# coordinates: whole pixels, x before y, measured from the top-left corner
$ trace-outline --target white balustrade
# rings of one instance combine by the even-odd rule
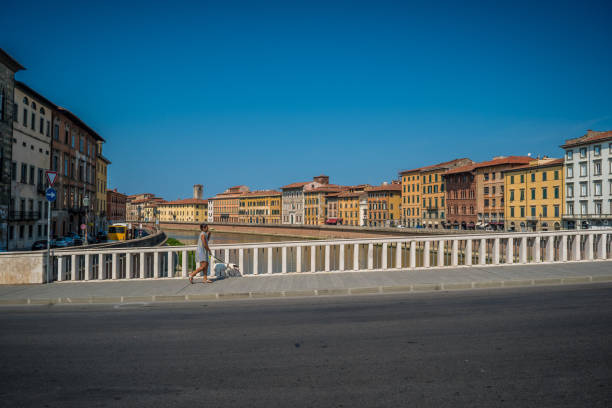
[[[267,259],[265,273],[269,274],[301,272],[306,269],[313,273],[355,270],[434,268],[480,265],[489,266],[500,264],[501,245],[505,241],[505,264],[512,264],[517,255],[518,264],[559,263],[569,261],[609,260],[608,242],[612,237],[612,229],[600,231],[554,231],[546,232],[455,235],[412,237],[408,239],[400,237],[324,240],[314,243],[305,241],[223,245],[210,247],[227,264],[230,260],[230,254],[236,253],[241,274],[259,275],[259,257],[263,254]],[[135,278],[162,278],[167,263],[168,278],[187,278],[190,266],[190,256],[196,250],[196,246],[144,248],[57,250],[51,255],[57,260],[57,281],[64,281],[70,273],[70,280],[85,280],[98,279],[127,280]],[[310,250],[310,268],[304,268],[302,261],[306,250]],[[353,252],[352,268],[347,265],[347,248]],[[478,242],[477,262],[474,261],[474,242]],[[176,273],[175,260],[180,259],[181,273]],[[436,252],[435,266],[431,264],[432,250]],[[559,255],[556,256],[555,242],[559,242]],[[407,251],[407,259],[403,262],[403,255]],[[295,250],[295,258],[288,254]],[[515,255],[515,239],[518,251]],[[581,243],[586,246],[582,252]]]

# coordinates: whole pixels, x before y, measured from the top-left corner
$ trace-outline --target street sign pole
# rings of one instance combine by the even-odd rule
[[[50,269],[50,254],[51,256],[50,249],[50,231],[51,209],[51,201],[48,201],[47,222],[47,283],[50,283],[52,275]]]
[[[53,171],[47,170],[46,175],[48,183],[48,187],[45,193],[46,198],[48,203],[47,220],[47,251],[46,274],[46,280],[49,284],[52,280],[51,265],[50,230],[51,222],[51,202],[56,200],[56,191],[52,188],[56,180],[57,176],[57,172]]]

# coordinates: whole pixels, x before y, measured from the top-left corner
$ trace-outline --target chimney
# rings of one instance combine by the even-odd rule
[[[193,187],[193,198],[196,199],[202,199],[203,195],[203,185],[199,184],[195,184]]]
[[[313,181],[321,184],[325,185],[329,184],[329,176],[324,175],[320,175],[313,178]]]

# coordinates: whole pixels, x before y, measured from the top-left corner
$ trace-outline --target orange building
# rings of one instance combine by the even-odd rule
[[[262,190],[243,193],[239,200],[239,219],[241,223],[252,224],[280,224],[281,220],[281,192],[273,190]]]
[[[212,201],[213,222],[218,223],[240,223],[240,199],[249,189],[247,186],[241,185],[239,186],[235,186],[228,189],[224,192],[216,195],[208,200],[210,208]]]
[[[304,224],[309,225],[325,225],[328,218],[328,197],[333,194],[335,198],[339,192],[343,191],[347,187],[327,184],[308,190],[304,190]]]

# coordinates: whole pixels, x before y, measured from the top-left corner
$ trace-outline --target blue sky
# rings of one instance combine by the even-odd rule
[[[339,184],[379,183],[397,177],[397,171],[464,156],[480,162],[497,155],[562,155],[559,146],[564,139],[583,135],[587,129],[612,130],[612,7],[609,2],[357,2],[125,2],[72,2],[6,3],[0,16],[2,47],[28,69],[16,76],[56,103],[68,107],[106,139],[105,154],[111,161],[109,186],[128,194],[148,191],[170,199],[189,197],[193,183],[203,183],[207,197],[234,185],[245,184],[254,189],[278,187],[323,173]]]

